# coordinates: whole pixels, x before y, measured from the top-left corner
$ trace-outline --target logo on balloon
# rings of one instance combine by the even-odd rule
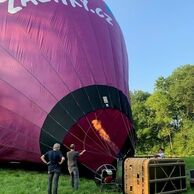
[[[20,0],[20,4],[18,5],[17,6],[15,0],[0,0],[0,3],[8,2],[8,13],[13,14],[15,14],[19,12],[25,7],[27,7],[28,3],[33,3],[31,4],[37,5],[40,3],[47,3],[53,1],[56,3],[61,3],[66,6],[71,6],[74,8],[78,7],[83,8],[87,11],[93,14],[95,14],[99,16],[99,17],[104,19],[111,25],[113,25],[112,21],[114,20],[104,11],[100,8],[99,7],[95,8],[89,8],[88,3],[90,1],[86,0]]]

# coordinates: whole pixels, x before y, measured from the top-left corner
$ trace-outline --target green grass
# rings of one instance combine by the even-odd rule
[[[186,169],[187,181],[187,192],[184,192],[184,194],[194,194],[194,187],[192,188],[190,188],[189,179],[189,171],[190,169],[194,169],[194,157],[185,157],[183,158],[184,160],[186,165]]]
[[[0,168],[0,184],[1,182],[0,190],[0,194],[47,194],[47,173],[45,172],[30,171],[18,169],[16,169]],[[58,194],[109,194],[113,194],[117,193],[109,190],[105,190],[105,188],[103,192],[100,192],[99,187],[97,187],[93,180],[83,179],[85,178],[80,178],[80,188],[77,192],[73,192],[70,186],[69,176],[67,175],[63,175],[63,173],[60,177],[59,184],[59,190]],[[189,169],[194,169],[194,157],[189,157],[191,158],[183,158],[186,164],[187,185],[188,191],[183,193],[186,194],[194,194],[194,188],[191,189],[189,183]]]
[[[24,170],[4,169],[0,168],[0,184],[1,182],[0,190],[0,194],[47,194],[47,172],[28,171]],[[113,193],[115,194],[115,192],[100,192],[99,188],[96,185],[93,180],[83,179],[85,178],[80,178],[80,188],[77,192],[73,192],[70,186],[69,176],[67,175],[63,175],[63,173],[60,177],[59,182],[59,187],[58,194],[73,194],[71,193],[78,194],[99,194],[97,193],[105,194],[109,193],[109,194]]]

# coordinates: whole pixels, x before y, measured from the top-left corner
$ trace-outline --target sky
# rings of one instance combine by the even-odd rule
[[[194,0],[104,0],[108,5],[119,24],[122,30],[127,48],[129,64],[129,89],[132,91],[137,90],[141,90],[152,93],[154,90],[154,85],[156,81],[160,76],[167,77],[172,74],[174,70],[182,65],[189,64],[194,64]]]

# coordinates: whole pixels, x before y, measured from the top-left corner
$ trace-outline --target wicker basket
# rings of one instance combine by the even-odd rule
[[[141,158],[127,158],[124,162],[124,193],[127,194],[170,194],[174,193],[174,194],[186,191],[186,183],[185,168],[185,164],[183,160],[179,159],[171,159]]]

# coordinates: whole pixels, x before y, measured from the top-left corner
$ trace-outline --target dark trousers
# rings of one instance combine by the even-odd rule
[[[58,188],[58,182],[60,174],[59,172],[48,172],[48,194],[52,194],[57,194]],[[53,193],[52,192],[52,182],[53,184]]]
[[[73,171],[71,173],[71,185],[74,190],[77,190],[79,186],[79,172],[77,168],[73,169]]]

